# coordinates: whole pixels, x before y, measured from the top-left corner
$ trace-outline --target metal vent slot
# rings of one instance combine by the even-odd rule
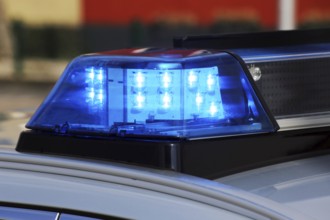
[[[312,59],[305,59],[281,61],[250,63],[247,65],[254,65],[260,69],[262,73],[262,78],[256,83],[271,111],[276,118],[289,117],[296,115],[315,114],[315,113],[330,112],[330,58],[316,58]]]

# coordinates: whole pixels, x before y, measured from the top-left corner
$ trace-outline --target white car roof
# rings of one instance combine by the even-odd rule
[[[216,181],[236,187],[237,187],[291,207],[317,219],[328,219],[330,214],[329,206],[330,202],[330,155],[320,155],[309,158],[291,161],[248,171],[221,178],[217,179]]]
[[[84,212],[118,216],[126,218],[144,219],[217,219],[222,215],[227,219],[237,219],[236,214],[254,219],[311,219],[280,204],[249,193],[208,180],[169,171],[164,171],[110,163],[60,157],[18,153],[10,149],[0,148],[0,201],[11,204],[26,204],[47,207],[54,207],[71,210],[79,210]]]

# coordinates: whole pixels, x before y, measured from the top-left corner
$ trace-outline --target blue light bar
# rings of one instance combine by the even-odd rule
[[[142,50],[121,50],[108,53],[87,55],[79,57],[69,65],[52,91],[28,123],[26,128],[69,135],[81,135],[110,136],[154,138],[163,136],[190,139],[204,138],[257,133],[274,132],[276,128],[264,109],[251,84],[250,78],[246,74],[238,60],[228,53],[203,53],[191,50],[166,50],[146,52]]]

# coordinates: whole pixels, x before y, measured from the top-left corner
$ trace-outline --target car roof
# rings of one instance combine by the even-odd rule
[[[157,170],[107,162],[43,155],[18,153],[11,149],[1,147],[0,152],[0,201],[8,203],[17,203],[48,207],[56,207],[64,209],[75,210],[106,215],[116,215],[128,218],[155,218],[160,219],[161,213],[160,207],[165,206],[169,209],[179,207],[184,211],[190,210],[189,218],[194,219],[201,218],[198,214],[199,209],[209,210],[210,218],[216,217],[219,209],[226,210],[257,219],[261,219],[265,217],[273,219],[309,219],[309,218],[270,200],[208,180],[170,171]],[[150,206],[147,214],[141,214],[142,210],[146,211],[146,205]],[[188,216],[180,216],[183,218]]]
[[[313,157],[278,164],[252,170],[217,179],[216,181],[236,187],[276,201],[286,205],[318,219],[328,219],[329,213],[328,205],[330,202],[330,189],[329,185],[330,179],[330,154],[324,155],[317,155]]]

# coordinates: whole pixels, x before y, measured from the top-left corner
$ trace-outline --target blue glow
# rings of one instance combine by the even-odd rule
[[[169,88],[171,81],[171,77],[168,72],[165,72],[163,75],[162,82],[163,80],[163,87],[165,88]]]
[[[185,110],[185,118],[206,118],[210,117],[220,119],[224,118],[224,112],[222,104],[221,91],[219,78],[216,77],[219,71],[218,67],[212,67],[197,68],[190,70],[186,70],[186,74],[185,74],[187,86],[184,88],[185,98],[185,103],[190,107]],[[219,103],[217,108],[213,107],[211,112],[210,108],[211,102]],[[215,91],[219,91],[216,94]]]
[[[90,81],[93,81],[95,76],[94,69],[93,68],[90,70],[86,70],[90,72],[89,73],[88,76]]]
[[[136,83],[136,87],[141,88],[143,87],[145,82],[145,78],[143,74],[141,72],[137,72],[135,78]]]
[[[189,71],[188,81],[189,83],[189,87],[193,89],[194,88],[197,86],[197,79],[198,81],[197,74],[193,71]]]
[[[91,90],[88,94],[88,97],[92,100],[94,100],[95,94],[94,90],[92,88]]]
[[[201,106],[203,102],[203,98],[199,92],[196,94],[196,98],[195,101],[196,99],[197,110],[200,111]]]
[[[104,76],[104,71],[102,68],[98,68],[90,67],[92,68],[87,68],[85,69],[87,77],[86,82],[87,84],[86,89],[87,93],[87,97],[86,102],[91,106],[90,109],[92,109],[96,111],[102,109],[104,100],[105,92],[103,86],[104,88],[104,80],[103,82]]]
[[[167,109],[171,107],[171,97],[168,92],[165,92],[163,96],[162,97],[162,104],[163,102],[162,107],[165,109]]]
[[[207,87],[209,92],[214,92],[215,88],[214,85],[215,87],[215,76],[212,74],[208,74],[207,81]]]
[[[209,109],[209,114],[210,112],[211,117],[213,117],[217,114],[218,110],[218,109],[214,102],[211,102]]]
[[[67,134],[109,135],[152,136],[169,136],[189,139],[274,131],[274,127],[255,94],[242,68],[235,58],[225,52],[201,57],[183,58],[174,58],[168,63],[170,58],[166,58],[166,62],[146,57],[131,58],[105,55],[101,56],[88,56],[78,58],[68,67],[52,92],[28,123],[27,128],[51,131],[65,130]]]
[[[139,92],[138,93],[136,96],[136,102],[135,107],[139,109],[143,108],[145,100],[145,97],[141,94],[143,93]]]

